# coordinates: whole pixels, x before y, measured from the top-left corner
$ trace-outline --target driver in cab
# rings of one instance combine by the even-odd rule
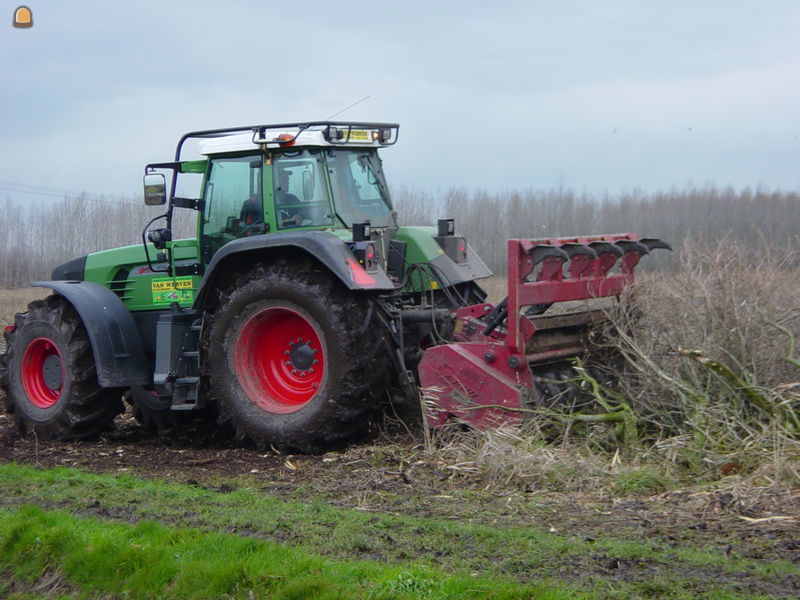
[[[275,189],[276,207],[278,211],[278,217],[281,228],[290,228],[297,227],[303,224],[304,217],[302,207],[296,206],[302,203],[297,196],[289,192],[289,181],[292,173],[286,169],[279,169],[277,175],[277,185]]]

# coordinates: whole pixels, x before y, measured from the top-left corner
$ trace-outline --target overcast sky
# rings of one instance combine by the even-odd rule
[[[597,194],[639,187],[651,191],[689,183],[800,189],[800,3],[795,0],[746,2],[616,1],[441,2],[408,0],[110,2],[29,0],[35,26],[16,30],[10,25],[16,3],[3,2],[7,15],[0,14],[0,146],[0,186],[23,184],[53,189],[116,195],[139,195],[144,163],[171,159],[178,137],[187,130],[324,118],[369,95],[368,99],[336,118],[400,122],[400,143],[382,153],[390,185],[442,190],[452,186],[496,190],[563,185]],[[24,196],[0,188],[0,198]]]

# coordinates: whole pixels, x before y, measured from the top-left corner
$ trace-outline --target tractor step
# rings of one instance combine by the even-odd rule
[[[197,409],[197,405],[194,403],[185,403],[181,404],[173,404],[170,406],[170,410],[177,411],[186,411],[193,410]]]
[[[159,317],[157,324],[157,343],[154,382],[159,393],[164,396],[172,396],[172,410],[188,410],[197,408],[199,381],[199,335],[202,325],[199,312],[181,309],[175,309]]]

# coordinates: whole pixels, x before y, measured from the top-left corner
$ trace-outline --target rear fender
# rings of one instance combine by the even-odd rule
[[[81,281],[47,281],[31,283],[32,286],[48,288],[65,298],[77,311],[87,331],[93,351],[99,385],[104,388],[127,387],[134,385],[145,385],[151,383],[151,371],[146,360],[140,336],[132,316],[118,297],[110,290],[96,283]]]
[[[248,255],[278,255],[281,250],[291,249],[299,250],[316,259],[328,269],[350,290],[364,290],[389,291],[394,290],[394,284],[380,267],[374,271],[367,272],[356,260],[344,241],[332,234],[322,231],[304,231],[268,234],[238,239],[227,243],[214,255],[205,272],[194,304],[195,308],[204,308],[210,298],[215,283],[221,274],[238,270],[237,262]]]

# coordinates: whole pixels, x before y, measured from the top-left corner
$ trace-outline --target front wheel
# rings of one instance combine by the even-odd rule
[[[386,330],[376,317],[373,301],[348,291],[328,274],[305,263],[284,261],[276,265],[258,265],[239,276],[226,293],[211,319],[206,350],[207,369],[213,394],[217,399],[222,422],[231,422],[239,435],[264,446],[271,444],[280,448],[314,452],[349,439],[367,430],[380,405],[381,389],[388,381]]]
[[[97,381],[94,359],[87,332],[77,312],[64,298],[55,295],[29,304],[27,312],[17,315],[14,328],[6,332],[6,353],[3,358],[6,368],[6,379],[4,386],[7,408],[14,416],[20,430],[33,432],[41,439],[79,439],[91,437],[110,427],[115,416],[123,410],[120,390],[101,388]]]

